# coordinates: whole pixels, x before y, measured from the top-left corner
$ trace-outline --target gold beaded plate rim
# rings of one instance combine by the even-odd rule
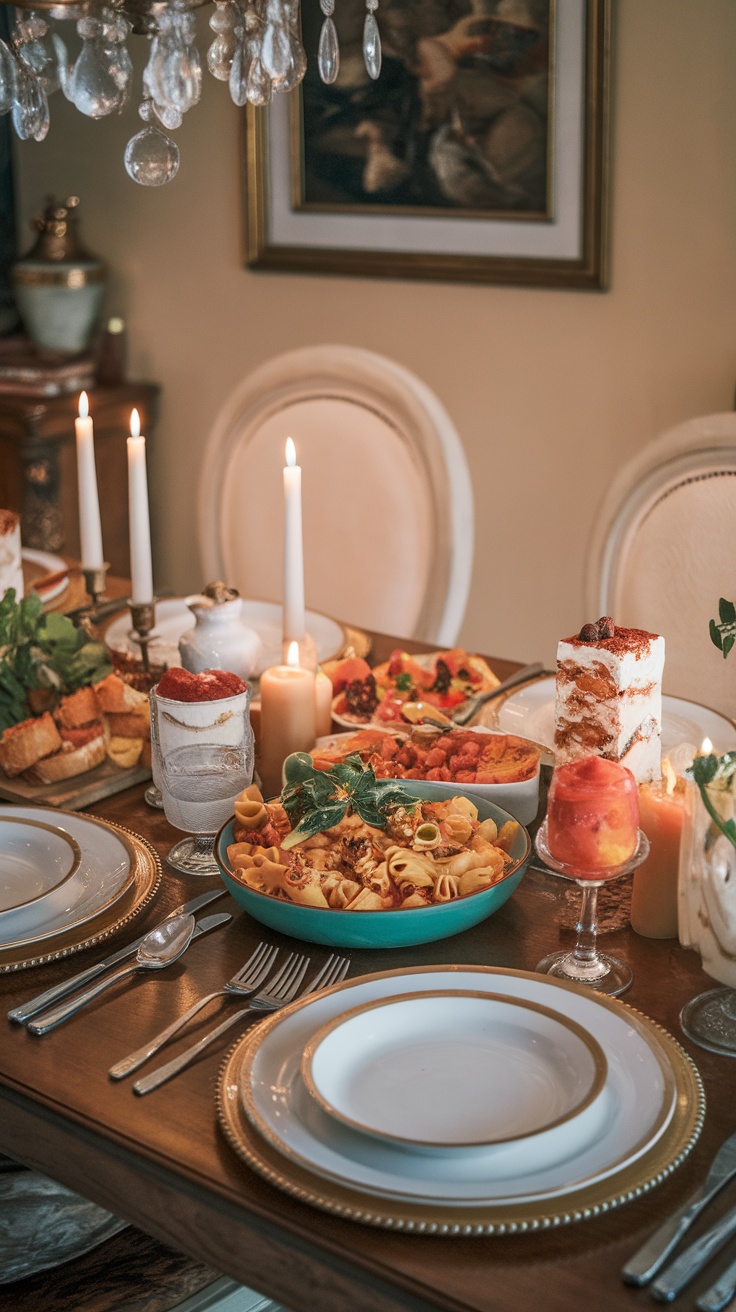
[[[705,1115],[705,1096],[702,1081],[694,1062],[669,1032],[647,1016],[619,1000],[596,995],[602,1005],[631,1014],[644,1031],[649,1031],[670,1062],[677,1092],[673,1116],[661,1137],[638,1159],[597,1183],[576,1189],[544,1204],[532,1201],[447,1207],[443,1202],[415,1204],[389,1197],[381,1198],[325,1179],[286,1158],[262,1137],[247,1118],[241,1098],[241,1076],[253,1046],[258,1040],[258,1030],[241,1038],[226,1054],[219,1075],[216,1103],[220,1127],[232,1149],[243,1162],[276,1188],[318,1209],[362,1224],[408,1233],[447,1237],[494,1236],[532,1232],[555,1228],[599,1216],[649,1192],[680,1166],[699,1138]],[[420,974],[437,967],[423,967],[375,973],[362,978],[374,980],[404,974]],[[473,966],[474,971],[498,974],[497,968]],[[505,973],[530,977],[531,972],[510,970]]]
[[[29,941],[0,950],[0,973],[7,973],[43,965],[65,958],[102,942],[119,933],[148,907],[158,891],[162,877],[162,862],[149,842],[125,827],[92,817],[85,817],[105,826],[116,833],[131,851],[133,875],[123,895],[88,919],[75,926],[42,940]]]

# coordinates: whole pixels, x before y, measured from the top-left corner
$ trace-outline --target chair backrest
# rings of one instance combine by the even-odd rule
[[[199,501],[199,539],[205,577],[223,577],[245,596],[279,600],[282,594],[283,476],[285,438],[293,437],[302,474],[306,603],[311,608],[367,628],[453,645],[466,609],[473,558],[473,498],[466,458],[456,430],[436,396],[416,376],[389,359],[363,349],[321,345],[283,354],[253,372],[232,394],[219,413],[209,437]]]
[[[709,639],[709,619],[718,615],[718,598],[736,599],[736,413],[724,413],[691,420],[665,433],[623,468],[613,484],[600,512],[589,562],[587,595],[589,615],[611,614],[617,622],[662,633],[666,641],[664,692],[708,704],[732,717],[736,716],[736,654],[725,661]]]

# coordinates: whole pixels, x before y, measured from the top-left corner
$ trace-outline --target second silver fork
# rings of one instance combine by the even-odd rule
[[[264,982],[278,954],[277,948],[261,942],[241,969],[221,988],[201,998],[183,1014],[149,1041],[110,1068],[108,1074],[111,1079],[120,1080],[137,1069],[175,1035],[201,1010],[210,1002],[220,997],[237,996],[256,992]]]
[[[305,988],[300,988],[309,963],[309,958],[296,958],[286,979],[275,979],[245,1007],[226,1019],[196,1043],[170,1062],[138,1080],[133,1086],[134,1092],[139,1095],[148,1093],[177,1074],[197,1058],[201,1052],[228,1029],[251,1013],[264,1015],[277,1010],[294,1000],[341,982],[345,977],[350,965],[349,958],[340,958],[332,955]]]

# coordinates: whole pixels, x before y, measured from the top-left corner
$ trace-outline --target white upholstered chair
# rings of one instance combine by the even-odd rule
[[[368,628],[450,645],[455,642],[467,604],[473,556],[473,500],[468,468],[460,439],[447,413],[429,387],[402,366],[373,352],[345,346],[316,346],[283,354],[255,370],[235,389],[215,420],[205,455],[199,505],[199,534],[203,571],[207,579],[222,577],[246,596],[276,600],[282,596],[283,469],[285,438],[293,437],[302,470],[306,604],[310,608]]]
[[[736,652],[725,661],[709,639],[709,619],[718,616],[718,597],[736,600],[736,412],[696,418],[669,430],[628,463],[616,478],[601,509],[589,559],[587,613],[594,615],[611,614],[617,623],[662,632],[666,641],[664,692],[708,704],[734,718],[736,714]]]

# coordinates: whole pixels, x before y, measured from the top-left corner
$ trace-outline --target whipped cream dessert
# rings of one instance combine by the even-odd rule
[[[661,690],[665,645],[663,637],[643,630],[615,626],[609,617],[603,617],[596,625],[585,624],[578,635],[558,642],[555,723],[556,763],[562,764],[592,755],[620,762],[631,770],[639,783],[658,779],[661,773],[661,727],[662,697]]]
[[[7,509],[0,509],[0,598],[8,588],[15,588],[16,602],[23,597],[24,589],[21,554],[20,518],[16,513]]]

